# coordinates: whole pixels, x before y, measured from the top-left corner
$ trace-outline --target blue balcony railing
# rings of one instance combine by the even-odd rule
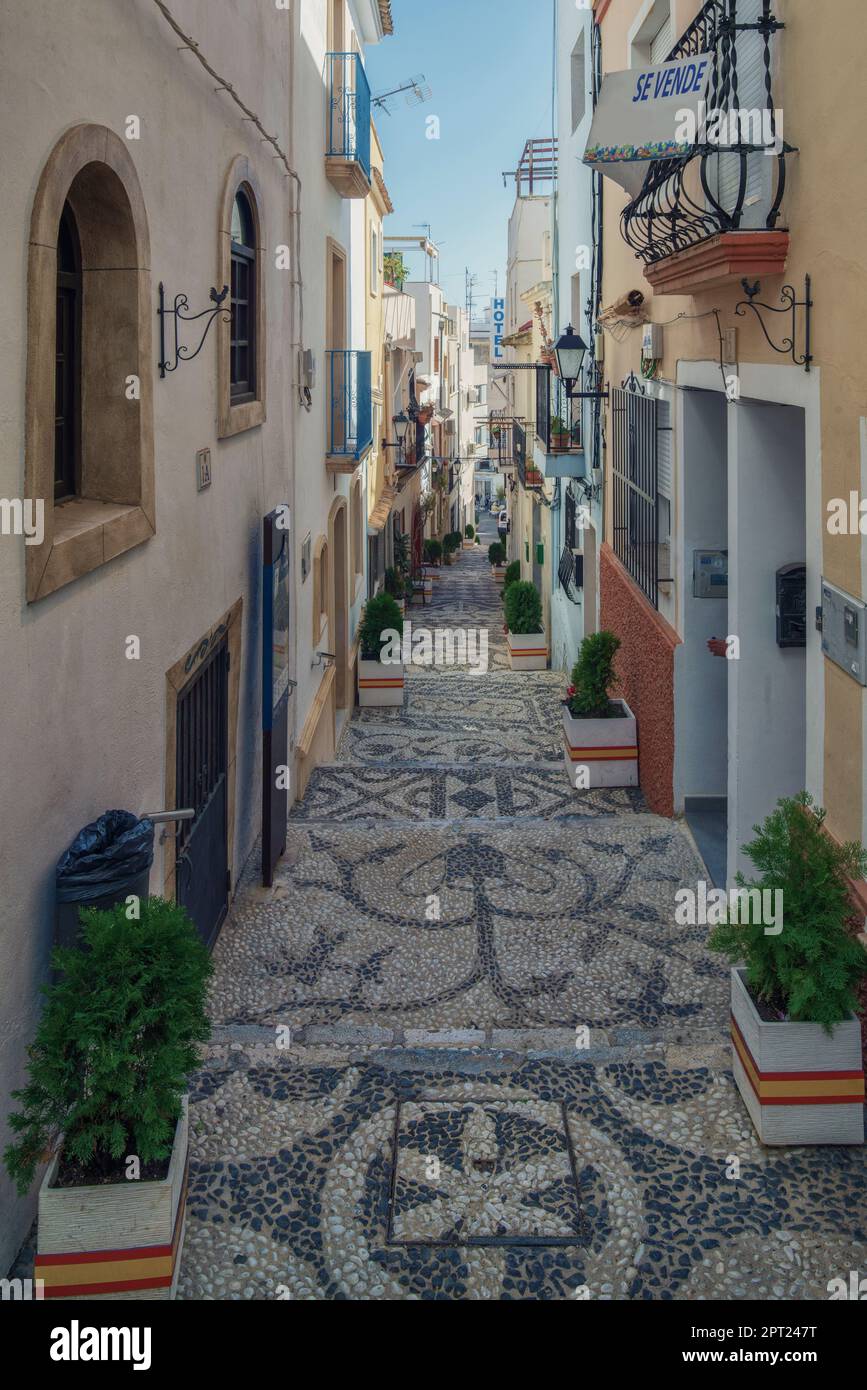
[[[371,353],[366,351],[332,350],[326,353],[326,363],[328,398],[328,453],[332,456],[359,459],[372,444]]]
[[[359,55],[351,53],[329,53],[326,58],[326,74],[328,97],[326,144],[326,156],[358,162],[369,180],[371,173],[370,117],[371,103],[369,83]]]

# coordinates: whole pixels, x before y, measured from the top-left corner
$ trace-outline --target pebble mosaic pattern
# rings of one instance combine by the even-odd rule
[[[196,1140],[180,1298],[359,1300],[594,1299],[827,1299],[827,1281],[867,1267],[867,1170],[861,1149],[762,1150],[727,1072],[676,1069],[663,1061],[592,1063],[495,1057],[441,1060],[386,1053],[353,1060],[323,1053],[274,1059],[273,1048],[216,1049],[195,1085],[191,1112]],[[411,1161],[420,1144],[441,1160],[438,1181]],[[741,1161],[738,1180],[727,1177],[732,1153]],[[483,1201],[482,1186],[497,1195],[499,1177],[503,1201]],[[395,1126],[401,1137],[394,1193]]]
[[[191,1181],[179,1298],[283,1300],[827,1299],[829,1281],[867,1268],[867,1163],[864,1148],[770,1150],[760,1146],[732,1079],[727,1040],[729,996],[726,970],[705,948],[705,929],[674,926],[674,893],[705,874],[680,826],[647,814],[637,791],[573,792],[563,771],[559,727],[565,677],[556,673],[508,673],[500,602],[483,553],[466,553],[439,581],[431,607],[410,609],[413,623],[491,625],[492,666],[487,675],[413,668],[403,709],[356,712],[333,765],[319,769],[294,817],[273,892],[263,891],[251,862],[215,952],[214,1037],[191,1090]]]

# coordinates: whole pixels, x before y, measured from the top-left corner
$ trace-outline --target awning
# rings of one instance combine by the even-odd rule
[[[382,532],[388,521],[396,494],[396,488],[389,486],[384,486],[380,497],[368,519],[368,534],[372,536]]]
[[[712,66],[712,54],[699,54],[689,58],[659,65],[611,73],[605,76],[593,119],[583,162],[620,184],[634,198],[640,192],[651,162],[688,156],[694,148],[706,116],[706,97]]]

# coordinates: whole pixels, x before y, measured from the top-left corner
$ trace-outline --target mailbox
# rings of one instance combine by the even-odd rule
[[[780,648],[804,648],[807,643],[806,570],[804,564],[794,563],[780,568],[776,575],[776,641]]]

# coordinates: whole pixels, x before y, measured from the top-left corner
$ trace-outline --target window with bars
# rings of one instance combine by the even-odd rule
[[[658,497],[658,450],[659,400],[645,395],[641,385],[629,383],[622,388],[612,390],[613,446],[612,491],[613,529],[613,548],[618,559],[654,607],[658,607],[660,527]]]
[[[231,231],[231,319],[230,342],[230,387],[232,404],[237,404],[256,398],[256,317],[257,307],[255,222],[249,197],[245,189],[239,189],[234,200]]]

